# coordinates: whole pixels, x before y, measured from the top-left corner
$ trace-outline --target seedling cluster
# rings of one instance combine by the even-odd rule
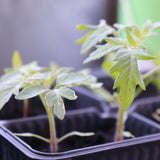
[[[141,91],[146,89],[146,85],[150,84],[150,79],[154,76],[160,71],[160,66],[159,66],[145,74],[140,73],[137,62],[140,60],[153,60],[157,58],[149,54],[143,43],[148,37],[157,35],[154,30],[160,27],[160,23],[152,23],[151,21],[147,21],[141,28],[136,25],[124,25],[116,24],[113,26],[108,25],[105,20],[101,20],[99,25],[95,26],[91,25],[79,25],[76,27],[80,30],[84,30],[88,31],[84,37],[77,41],[78,44],[82,44],[81,54],[86,54],[91,52],[87,59],[83,63],[87,63],[105,56],[106,57],[103,65],[114,80],[114,89],[116,90],[112,95],[103,88],[100,88],[102,83],[97,83],[97,78],[83,71],[73,72],[71,68],[61,68],[53,63],[48,68],[40,67],[35,61],[26,65],[23,65],[20,55],[17,51],[14,53],[12,61],[12,68],[6,69],[4,74],[0,79],[0,110],[6,104],[13,95],[19,100],[24,100],[24,117],[27,117],[28,103],[28,99],[39,95],[48,116],[50,133],[50,137],[49,139],[30,133],[21,133],[23,134],[15,133],[19,136],[32,136],[50,143],[51,148],[51,152],[57,152],[57,143],[71,135],[75,135],[86,136],[93,135],[93,133],[86,133],[72,132],[59,139],[57,139],[55,126],[54,115],[58,117],[61,121],[64,117],[66,112],[65,109],[64,99],[75,100],[77,97],[72,87],[79,85],[82,85],[90,88],[100,94],[110,102],[116,102],[119,106],[119,112],[116,133],[115,140],[122,140],[123,129],[124,125],[124,116],[125,112],[131,105],[134,99]],[[113,58],[108,58],[110,56]]]
[[[65,115],[65,110],[64,99],[75,100],[77,97],[74,90],[71,87],[79,85],[83,85],[88,87],[95,88],[102,86],[100,83],[97,83],[97,79],[93,76],[86,73],[82,71],[77,72],[73,72],[71,68],[60,68],[56,65],[52,63],[49,68],[45,68],[38,66],[36,62],[31,63],[26,65],[22,65],[22,61],[18,53],[15,51],[13,58],[13,68],[7,69],[5,74],[1,77],[0,82],[0,109],[8,102],[12,95],[15,95],[15,98],[19,100],[27,100],[32,97],[39,96],[43,104],[49,119],[50,136],[51,152],[57,152],[57,141],[54,117],[55,114],[59,119],[63,119]],[[28,135],[33,135],[31,134],[25,133],[21,136]],[[77,132],[73,132],[76,134],[77,136]],[[39,138],[39,136],[36,137]]]
[[[82,24],[77,26],[77,29],[82,30],[86,30],[88,31],[86,35],[77,41],[78,44],[83,44],[81,50],[81,54],[85,54],[89,53],[92,48],[92,51],[84,62],[87,63],[91,61],[96,60],[102,57],[107,56],[105,57],[112,55],[112,61],[110,58],[103,63],[104,68],[109,72],[111,76],[115,79],[113,89],[117,89],[117,93],[112,96],[107,92],[107,96],[111,97],[111,100],[119,104],[119,115],[117,127],[116,140],[120,140],[122,139],[124,112],[131,106],[136,94],[137,96],[136,90],[137,86],[141,88],[142,91],[146,89],[145,85],[145,81],[147,82],[151,77],[160,70],[159,66],[152,71],[143,75],[140,72],[137,64],[138,60],[152,60],[157,58],[149,54],[147,48],[142,43],[149,37],[157,35],[154,31],[155,29],[160,28],[160,22],[154,23],[148,20],[141,28],[136,25],[126,25],[114,24],[113,27],[107,24],[105,20],[101,20],[99,25],[95,26]],[[105,44],[101,44],[102,41]]]

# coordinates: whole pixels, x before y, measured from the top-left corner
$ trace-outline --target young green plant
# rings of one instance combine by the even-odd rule
[[[105,20],[101,20],[99,25],[95,26],[89,25],[84,25],[82,24],[77,26],[77,29],[82,30],[86,30],[88,31],[86,35],[77,41],[78,44],[83,44],[81,50],[81,54],[85,54],[89,53],[92,48],[92,51],[89,56],[84,62],[85,63],[98,59],[105,56],[110,56],[112,53],[113,60],[108,61],[106,66],[106,70],[109,70],[110,75],[115,79],[113,89],[117,89],[117,94],[116,92],[113,96],[108,94],[110,93],[108,91],[106,95],[110,97],[111,101],[118,103],[119,107],[119,112],[118,116],[116,133],[115,140],[117,141],[122,140],[122,136],[124,124],[124,115],[125,111],[129,108],[135,97],[136,89],[137,85],[145,91],[145,85],[144,80],[148,79],[160,70],[160,66],[146,74],[142,76],[138,68],[137,61],[140,60],[149,60],[156,59],[155,57],[149,54],[147,50],[143,44],[144,40],[151,36],[155,36],[156,34],[153,30],[160,27],[160,22],[154,23],[147,21],[141,28],[136,25],[125,25],[115,24],[114,27],[107,24]],[[101,89],[100,93],[104,93],[105,91]],[[100,44],[103,40],[104,44]],[[127,35],[124,37],[123,35]]]
[[[5,81],[5,77],[10,78],[8,77],[12,76],[12,73],[14,76],[14,73],[19,73],[17,72],[21,73],[26,76],[29,76],[38,72],[44,69],[40,67],[39,67],[36,62],[33,62],[27,65],[23,65],[23,64],[22,60],[18,51],[16,51],[13,53],[12,62],[12,68],[9,68],[5,69],[5,73],[3,77],[1,78],[2,82],[4,78]],[[29,103],[28,99],[24,99],[23,102],[23,118],[26,118],[28,115],[28,109]]]
[[[42,68],[37,66],[35,62],[27,65],[22,66],[15,70],[13,69],[11,70],[1,77],[0,82],[0,109],[8,102],[12,95],[15,95],[15,98],[19,100],[25,100],[37,96],[39,96],[43,104],[45,109],[48,116],[50,133],[50,138],[49,140],[40,136],[29,133],[18,134],[16,135],[23,136],[31,136],[39,138],[46,141],[50,143],[51,152],[57,152],[57,143],[67,137],[73,135],[85,135],[81,133],[75,132],[69,133],[71,134],[66,135],[59,140],[57,139],[56,134],[56,130],[54,116],[55,115],[61,120],[64,118],[65,114],[64,98],[71,100],[75,100],[77,97],[74,91],[71,87],[79,85],[83,85],[88,87],[95,88],[102,86],[100,83],[97,83],[97,79],[93,76],[80,71],[81,72],[72,72],[70,68],[58,68],[56,65],[52,64],[50,68]],[[86,136],[94,134],[85,134]],[[32,71],[35,70],[35,72]]]

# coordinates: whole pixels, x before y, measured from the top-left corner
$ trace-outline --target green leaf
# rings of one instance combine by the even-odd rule
[[[4,81],[1,81],[0,86],[0,109],[2,109],[2,108],[9,100],[13,94],[17,94],[18,93],[20,88],[23,87],[23,83],[24,77],[19,74],[15,74],[17,75],[13,75],[12,77],[7,77],[9,78]]]
[[[92,34],[94,34],[92,33],[96,30],[92,30],[90,31],[85,35],[81,38],[76,41],[76,44],[81,44],[85,43],[88,37]]]
[[[35,61],[32,62],[26,65],[24,65],[20,68],[20,72],[27,75],[27,76],[35,73],[41,71],[43,71],[45,68],[38,66],[37,62]]]
[[[84,64],[94,60],[96,60],[102,57],[103,57],[103,56],[115,51],[120,48],[122,48],[122,46],[120,45],[106,44],[104,45],[99,46],[97,50],[93,51],[89,56],[84,62]]]
[[[124,54],[118,57],[118,56],[114,59],[117,61],[112,67],[110,70],[111,73],[117,72],[118,74],[114,83],[114,89],[117,88],[119,88],[119,94],[121,103],[123,110],[127,110],[130,106],[134,99],[135,95],[135,90],[137,85],[138,85],[143,89],[145,90],[145,86],[140,74],[137,64],[137,59],[129,52],[125,52],[127,53],[122,53]]]
[[[81,49],[81,54],[87,54],[91,48],[95,46],[96,44],[100,42],[108,35],[112,34],[113,30],[112,28],[107,28],[106,26],[102,26],[104,27],[101,27],[94,31],[86,40]]]
[[[47,73],[36,73],[27,78],[27,80],[43,80],[47,78],[48,77]],[[48,72],[48,74],[49,74],[49,73]]]
[[[22,60],[18,51],[15,51],[13,55],[12,62],[12,64],[13,68],[17,69],[21,67],[23,63],[22,64]]]
[[[52,61],[51,63],[50,61],[50,66],[51,70],[55,71],[59,69],[60,68],[56,63]]]
[[[96,29],[100,26],[98,25],[92,25],[84,24],[80,24],[76,26],[76,29],[84,31],[83,30],[91,29],[89,30],[92,30]],[[101,20],[100,23],[101,25]]]
[[[63,75],[57,79],[57,83],[56,84],[57,86],[61,86],[65,85],[68,86],[66,85],[72,86],[72,84],[78,84],[82,81],[83,81],[85,77],[84,76],[83,74],[79,73],[70,73],[66,75]]]
[[[113,61],[113,59],[114,55],[112,54],[110,54],[106,56],[102,64],[102,67],[107,73],[108,74],[114,79],[118,76],[117,75],[116,73],[112,74],[111,75],[109,71],[111,68],[115,63],[115,61]]]
[[[57,79],[56,87],[66,85],[64,86],[72,87],[70,86],[83,85],[89,85],[87,86],[91,85],[90,86],[95,83],[96,83],[96,78],[94,76],[82,74],[83,73],[69,73],[69,74],[61,76],[61,77]]]
[[[155,59],[157,58],[147,53],[148,52],[143,49],[137,49],[135,50],[131,50],[132,55],[136,57],[137,59],[142,60],[148,60]]]
[[[126,43],[126,41],[120,38],[111,37],[108,37],[104,38],[105,41],[112,44],[117,45],[125,45]]]
[[[59,77],[63,75],[67,74],[74,69],[70,67],[61,67],[63,68],[59,68],[54,74],[54,77]]]
[[[5,81],[10,79],[11,78],[16,75],[19,75],[19,72],[16,70],[17,71],[13,70],[10,72],[6,73],[0,77],[0,85],[2,82],[6,82]]]
[[[47,93],[46,98],[47,105],[51,107],[56,103],[56,98],[60,96],[70,100],[74,100],[78,97],[76,96],[74,91],[64,86],[61,87],[57,89],[55,89]]]
[[[75,27],[79,30],[85,30],[89,29],[89,26],[84,24],[80,24]]]
[[[51,107],[56,103],[56,99],[57,93],[53,90],[51,91],[49,91],[46,95],[45,97],[47,105],[50,107]]]
[[[65,115],[65,107],[63,101],[63,100],[59,95],[57,98],[57,101],[54,105],[54,114],[61,120],[63,120]]]
[[[65,107],[63,101],[63,100],[60,95],[59,93],[54,90],[53,90],[49,92],[48,92],[45,97],[47,105],[51,107],[53,106],[54,110],[54,113],[58,118],[62,120],[64,118],[65,112]]]
[[[136,46],[137,45],[136,41],[137,42],[136,38],[132,32],[132,29],[128,27],[126,27],[125,30],[128,41],[131,47],[132,46]]]
[[[143,31],[145,34],[149,32],[151,30],[152,26],[152,22],[149,20],[145,21],[147,22],[142,26]]]
[[[141,37],[141,31],[137,25],[132,25],[132,31],[134,35],[138,38],[139,37]]]
[[[50,77],[48,79],[48,84],[52,84],[55,79],[60,77],[64,75],[69,73],[73,68],[68,67],[64,67],[62,68],[58,68],[57,70],[53,71],[51,71]]]
[[[21,100],[28,99],[36,96],[39,95],[44,92],[48,90],[45,86],[38,84],[40,85],[31,85],[28,87],[24,89],[19,93],[17,94],[15,98]]]
[[[63,86],[57,89],[60,95],[65,98],[70,100],[74,100],[77,99],[77,96],[76,96],[74,91],[67,87]]]
[[[148,37],[157,35],[157,33],[153,32],[155,29],[160,28],[160,22],[153,23],[149,20],[147,20],[145,24],[142,26],[143,36],[143,37],[147,38]]]

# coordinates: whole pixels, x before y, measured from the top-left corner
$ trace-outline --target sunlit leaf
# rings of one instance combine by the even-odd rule
[[[92,30],[90,31],[85,35],[81,38],[76,41],[76,44],[81,44],[85,43],[88,37],[92,34],[94,34],[92,33],[96,30]]]
[[[79,30],[84,30],[89,29],[89,26],[84,24],[80,24],[75,27]]]
[[[65,107],[63,101],[63,100],[60,95],[59,92],[57,92],[53,90],[49,92],[48,92],[45,97],[47,105],[51,107],[53,107],[54,114],[60,119],[63,119],[65,114]]]
[[[10,79],[11,78],[16,75],[19,75],[19,72],[16,70],[14,70],[14,71],[6,73],[0,77],[0,85],[2,82],[6,82],[5,81]]]
[[[0,109],[7,103],[13,94],[17,94],[19,91],[22,86],[23,88],[23,82],[24,78],[23,80],[24,77],[19,74],[15,75],[13,75],[13,76],[9,78],[4,81],[1,81],[0,86]]]
[[[113,59],[114,55],[112,54],[110,54],[106,56],[102,64],[103,69],[108,73],[106,74],[109,74],[114,80],[117,76],[117,73],[112,73],[112,75],[109,71],[111,68],[115,63],[115,61],[113,61]]]
[[[45,80],[43,79],[47,78],[47,73],[36,73],[32,75],[26,80]],[[48,72],[48,74],[49,74],[49,73]]]
[[[131,50],[132,55],[136,57],[137,59],[142,60],[148,60],[155,59],[157,58],[147,53],[148,52],[142,49],[138,49],[140,50]]]
[[[13,55],[12,62],[12,64],[13,68],[17,69],[21,67],[23,65],[22,60],[18,51],[15,51]]]
[[[57,89],[59,94],[63,97],[70,100],[74,100],[78,97],[75,95],[75,92],[69,88],[64,86],[61,87]]]
[[[109,29],[104,26],[102,27],[101,27],[94,31],[86,40],[81,49],[81,54],[84,54],[88,53],[91,48],[95,45],[100,42],[108,35],[112,34],[113,30],[114,29],[109,28]]]
[[[52,61],[51,63],[50,61],[50,66],[51,70],[55,71],[59,69],[61,67],[59,67],[57,63],[56,65],[56,63]]]
[[[59,77],[63,75],[70,73],[69,72],[73,70],[73,68],[69,67],[61,67],[63,68],[59,68],[54,74],[55,77]]]
[[[145,34],[149,32],[151,30],[152,26],[152,22],[149,20],[145,21],[147,22],[141,27],[143,27],[143,31]]]
[[[53,110],[55,115],[60,119],[63,120],[65,115],[65,107],[62,99],[59,95],[56,99],[57,99],[57,102],[55,103],[53,108],[55,108]]]
[[[28,99],[36,96],[48,90],[45,86],[41,85],[30,85],[30,86],[24,89],[18,94],[17,94],[15,98],[21,100]]]
[[[108,37],[104,38],[105,41],[112,44],[117,45],[125,45],[126,43],[126,41],[120,38]]]
[[[57,79],[57,83],[56,86],[62,86],[64,85],[69,87],[79,85],[85,85],[90,86],[95,83],[96,83],[96,78],[94,76],[82,74],[83,73],[69,73],[69,74],[61,76],[61,77]]]
[[[137,43],[137,40],[135,36],[134,37],[134,33],[133,35],[132,32],[131,28],[127,27],[125,29],[127,38],[130,44],[130,46],[136,46],[137,45],[136,41]]]
[[[135,90],[137,85],[138,85],[143,89],[145,89],[145,86],[140,74],[139,69],[138,71],[137,61],[136,59],[131,53],[127,52],[122,55],[124,56],[120,56],[115,59],[115,61],[117,61],[112,67],[110,71],[112,73],[116,72],[118,73],[118,77],[117,75],[114,85],[114,89],[115,88],[119,87],[119,92],[121,104],[124,110],[127,110],[130,106],[134,99],[135,95]]]
[[[93,51],[89,56],[84,62],[85,63],[87,63],[91,61],[96,60],[104,56],[105,55],[106,55],[112,52],[117,50],[118,49],[123,47],[121,45],[117,45],[107,44],[106,45],[102,45],[97,48],[97,50]]]

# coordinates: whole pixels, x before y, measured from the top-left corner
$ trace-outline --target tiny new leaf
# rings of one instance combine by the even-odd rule
[[[23,65],[20,55],[18,51],[15,51],[13,55],[12,62],[12,64],[13,68],[17,69],[21,67]]]

